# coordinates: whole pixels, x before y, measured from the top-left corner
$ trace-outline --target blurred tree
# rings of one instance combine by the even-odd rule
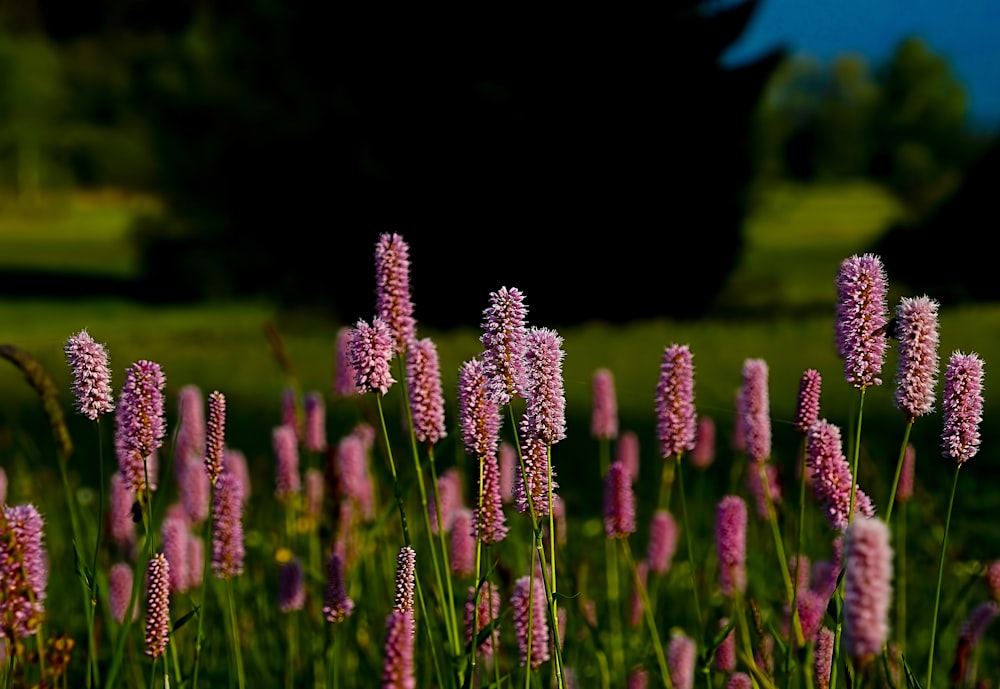
[[[398,231],[410,241],[417,319],[440,326],[477,323],[490,292],[506,285],[524,290],[534,322],[556,324],[595,318],[618,320],[656,316],[694,317],[708,309],[739,257],[749,168],[748,117],[765,80],[781,58],[778,49],[734,70],[720,67],[719,55],[740,36],[759,3],[685,0],[641,11],[465,8],[461,12],[270,0],[247,3],[156,3],[149,0],[106,0],[101,22],[52,0],[37,0],[50,34],[67,46],[92,35],[128,50],[127,97],[155,136],[156,185],[168,200],[168,216],[139,228],[150,297],[168,299],[266,293],[292,304],[328,305],[340,319],[370,318],[374,307],[373,250],[379,232]]]

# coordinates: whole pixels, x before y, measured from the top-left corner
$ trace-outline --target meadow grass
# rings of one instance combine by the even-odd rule
[[[142,610],[123,647],[125,660],[115,686],[161,686],[165,674],[173,686],[191,686],[196,665],[201,686],[380,687],[387,615],[393,606],[396,559],[402,540],[398,507],[407,515],[424,601],[417,606],[416,687],[457,686],[469,675],[466,654],[451,655],[456,625],[461,626],[468,575],[449,576],[454,601],[445,600],[431,557],[448,557],[426,533],[402,382],[385,395],[343,399],[332,393],[336,333],[343,324],[279,311],[263,302],[155,308],[122,300],[36,301],[25,299],[0,302],[0,341],[30,353],[52,378],[75,447],[66,467],[82,523],[83,548],[93,547],[98,525],[99,460],[108,476],[115,468],[110,417],[97,426],[75,413],[63,343],[83,327],[108,347],[116,393],[129,366],[142,358],[160,363],[166,376],[167,442],[161,453],[161,480],[150,517],[155,542],[166,508],[182,496],[171,472],[178,419],[177,392],[186,383],[227,397],[226,443],[247,453],[253,491],[243,517],[247,551],[245,572],[226,583],[206,575],[205,588],[174,596],[170,618],[177,625],[166,654],[155,667],[143,653]],[[698,652],[696,686],[724,687],[729,674],[711,669],[715,622],[733,610],[718,588],[714,529],[715,509],[725,495],[739,495],[747,501],[747,593],[738,670],[754,673],[755,686],[818,687],[807,653],[784,653],[785,592],[778,555],[800,552],[815,563],[831,558],[833,535],[810,491],[800,492],[796,471],[803,437],[793,428],[799,378],[810,367],[823,374],[822,415],[844,430],[845,454],[857,408],[857,390],[847,384],[833,345],[834,276],[841,257],[833,245],[820,272],[829,282],[803,290],[828,304],[830,312],[762,320],[645,321],[622,325],[592,322],[561,331],[568,437],[552,447],[552,466],[566,510],[566,540],[557,544],[559,607],[565,613],[563,651],[533,673],[520,666],[510,607],[512,582],[530,571],[537,533],[528,516],[505,506],[510,534],[487,553],[485,569],[502,590],[496,666],[480,661],[474,686],[626,686],[628,675],[641,666],[652,686],[676,686],[662,671],[669,643],[679,631],[694,640]],[[910,686],[923,686],[932,630],[936,630],[934,686],[973,686],[974,679],[996,680],[997,645],[984,642],[960,655],[961,626],[976,605],[992,598],[985,567],[1000,557],[994,519],[1000,494],[991,485],[996,442],[989,415],[996,397],[987,377],[982,449],[963,471],[950,524],[936,629],[933,615],[935,585],[954,464],[940,456],[941,412],[918,419],[909,438],[917,452],[915,497],[893,509],[894,601],[890,638],[914,671]],[[326,580],[322,557],[332,545],[333,492],[321,520],[306,518],[301,502],[283,503],[275,498],[275,455],[271,433],[282,422],[283,394],[289,389],[322,393],[330,448],[326,453],[302,453],[300,470],[329,468],[337,444],[361,422],[371,423],[379,439],[370,456],[377,504],[372,519],[359,525],[345,579],[356,610],[343,622],[327,623],[321,615]],[[56,447],[38,397],[16,366],[0,366],[0,465],[8,477],[7,504],[35,504],[46,520],[45,542],[51,564],[43,629],[47,640],[66,633],[74,645],[61,686],[86,686],[87,619],[81,604],[66,496],[61,490]],[[685,343],[694,355],[697,413],[717,421],[715,460],[704,470],[682,465],[683,492],[672,482],[667,503],[679,518],[684,498],[683,539],[668,573],[636,588],[634,566],[645,557],[650,519],[663,497],[666,465],[658,447],[654,401],[661,356],[670,343]],[[614,373],[620,428],[637,432],[641,451],[635,490],[637,530],[613,546],[619,604],[608,596],[609,552],[602,522],[602,454],[610,449],[589,435],[593,374],[602,367]],[[758,516],[747,481],[748,459],[733,443],[742,365],[751,356],[768,362],[774,462],[782,487],[773,524]],[[895,351],[892,347],[883,367],[884,383],[867,391],[856,479],[884,516],[904,428],[903,418],[893,403]],[[434,340],[440,357],[449,435],[435,446],[437,476],[453,466],[464,477],[464,503],[473,507],[478,462],[462,448],[456,393],[460,366],[482,352],[480,314],[469,314],[470,327],[442,332],[419,327],[419,294],[415,298],[420,336]],[[955,349],[977,352],[987,364],[1000,359],[1000,307],[983,305],[941,310],[941,364]],[[305,561],[307,595],[304,608],[287,614],[278,610],[279,572],[294,557]],[[120,631],[102,601],[95,619],[100,677],[107,679]],[[864,686],[907,686],[904,675],[876,670]],[[96,574],[101,592],[116,552],[105,544]],[[754,662],[746,651],[762,649],[768,637],[774,645],[771,662]],[[5,680],[14,683],[20,668],[37,678],[39,667],[21,657]],[[852,686],[854,666],[840,665],[837,686]],[[633,598],[642,593],[644,617],[632,617]],[[954,682],[948,678],[958,658],[966,673]],[[504,438],[514,440],[510,419],[504,420]],[[824,623],[833,630],[838,620],[833,608]],[[904,288],[895,285],[891,307]]]

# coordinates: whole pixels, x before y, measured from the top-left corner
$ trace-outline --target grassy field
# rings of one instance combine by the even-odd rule
[[[799,506],[793,474],[802,440],[792,426],[800,376],[809,367],[823,375],[822,416],[844,429],[845,442],[856,412],[857,391],[847,385],[833,345],[834,276],[841,259],[861,251],[900,210],[878,189],[861,183],[840,188],[783,188],[768,193],[749,222],[746,257],[720,300],[719,316],[692,323],[652,320],[620,326],[595,322],[563,331],[568,438],[552,450],[561,493],[574,517],[566,561],[589,563],[591,542],[601,534],[601,478],[596,468],[597,444],[589,435],[593,371],[605,366],[614,372],[621,428],[636,431],[641,443],[641,480],[637,482],[638,543],[645,543],[645,523],[656,504],[661,466],[656,439],[654,398],[663,348],[673,343],[688,344],[694,355],[697,413],[716,419],[718,458],[711,472],[692,477],[691,532],[705,558],[710,551],[713,500],[729,491],[743,491],[740,456],[730,449],[742,364],[750,356],[768,362],[774,458],[784,477],[786,531],[793,532],[792,515]],[[279,550],[263,525],[282,519],[269,498],[275,465],[270,431],[281,422],[282,394],[288,387],[328,396],[328,434],[333,443],[374,411],[371,406],[331,397],[335,337],[342,324],[301,313],[281,313],[266,301],[151,307],[123,300],[39,301],[28,297],[0,300],[0,344],[12,344],[36,357],[57,385],[75,448],[69,475],[91,502],[96,487],[94,427],[73,411],[63,343],[83,327],[109,348],[114,388],[120,388],[126,367],[143,358],[160,363],[167,377],[167,428],[176,430],[176,391],[189,382],[208,392],[217,388],[227,396],[227,444],[245,451],[259,489],[252,502],[256,527],[247,528],[252,556],[271,567]],[[1000,305],[976,305],[941,312],[941,369],[952,351],[978,352],[986,363],[986,408],[982,451],[964,470],[951,528],[951,549],[943,595],[940,673],[945,673],[963,615],[982,592],[982,565],[1000,556],[1000,540],[991,519],[1000,507],[1000,493],[992,487],[998,435],[988,418],[1000,399],[989,383],[991,362],[1000,360]],[[81,268],[129,276],[135,262],[125,242],[129,217],[136,212],[156,212],[153,201],[95,197],[40,211],[0,205],[0,266]],[[0,364],[0,464],[11,478],[9,501],[33,500],[56,516],[65,500],[57,489],[54,444],[38,399],[15,367]],[[940,458],[941,417],[934,413],[917,421],[910,439],[918,450],[916,503],[910,524],[911,601],[928,597],[936,566],[953,466]],[[904,425],[893,403],[895,356],[891,351],[884,368],[884,384],[866,394],[859,482],[879,506],[887,500]],[[450,432],[437,449],[441,468],[467,464],[456,422],[458,367],[481,352],[479,313],[473,313],[467,327],[445,332],[419,330],[437,343]],[[348,664],[356,669],[379,663],[382,621],[376,618],[370,628],[357,622],[359,652]],[[910,644],[922,666],[932,620],[926,600],[910,612]],[[401,397],[395,388],[385,398],[391,436],[399,433]],[[49,595],[52,610],[78,606],[77,593],[67,586]],[[255,659],[260,677],[279,682],[281,654],[276,661]],[[368,573],[373,581],[391,574],[391,554],[381,553]],[[49,538],[53,558],[72,558],[65,534]],[[821,553],[828,535],[814,514],[808,532]],[[769,560],[752,566],[761,594],[774,564]],[[685,580],[679,573],[662,593],[685,601]],[[568,658],[584,667],[592,657],[593,648],[581,642]],[[282,365],[267,331],[277,334],[291,368]],[[759,549],[770,547],[766,527],[754,524]],[[580,587],[589,575],[582,565],[567,576]],[[265,610],[269,595],[254,594],[253,610]],[[272,643],[287,650],[284,640],[255,640],[258,652]],[[982,664],[998,660],[994,649],[983,651]],[[384,599],[371,593],[368,609],[377,609]],[[629,650],[650,660],[648,646]],[[905,286],[893,285],[892,307]],[[596,670],[589,666],[584,676],[596,682]],[[260,581],[273,586],[273,570]],[[413,295],[419,322],[420,296]],[[739,310],[757,317],[731,317]]]

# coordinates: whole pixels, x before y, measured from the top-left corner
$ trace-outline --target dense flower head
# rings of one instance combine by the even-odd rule
[[[514,627],[519,650],[521,666],[528,666],[533,670],[550,659],[550,634],[547,619],[544,583],[538,575],[525,575],[515,581],[511,601]]]
[[[383,319],[375,315],[370,326],[366,321],[359,319],[353,329],[349,343],[349,361],[355,375],[355,384],[360,393],[376,392],[383,395],[387,393],[389,388],[396,382],[391,373],[390,362],[393,356],[393,336],[389,326]]]
[[[109,518],[109,536],[112,543],[127,553],[131,553],[136,541],[136,525],[132,518],[132,507],[136,500],[136,495],[120,470],[114,472],[110,479]]]
[[[327,448],[325,401],[323,395],[317,391],[308,391],[304,397],[305,426],[304,431],[304,446],[310,452],[324,452]]]
[[[276,459],[275,494],[279,500],[286,500],[301,491],[300,459],[297,438],[294,428],[286,424],[282,424],[272,429],[272,444]]]
[[[888,307],[887,302],[888,281],[882,259],[875,254],[853,255],[841,262],[836,278],[836,286],[838,298],[835,322],[835,342],[838,355],[844,359],[844,368],[846,381],[858,389],[882,384],[880,376],[887,348]]]
[[[795,427],[801,433],[807,433],[811,425],[819,418],[822,377],[818,370],[810,368],[803,373],[800,379],[795,420]]]
[[[976,646],[989,626],[1000,612],[997,602],[990,600],[978,604],[969,614],[960,627],[959,636],[960,640],[972,647]]]
[[[281,612],[287,613],[300,610],[304,607],[306,594],[305,587],[305,575],[302,563],[298,558],[294,557],[282,564],[279,571],[278,592],[278,607]]]
[[[726,689],[752,689],[752,681],[750,675],[744,672],[734,672],[729,678],[726,685]]]
[[[852,475],[850,466],[842,450],[840,428],[822,418],[814,423],[807,434],[806,455],[806,465],[811,474],[811,483],[814,495],[820,503],[830,528],[842,532],[846,529],[850,519]],[[854,510],[863,517],[873,517],[875,510],[870,498],[859,488],[855,486]]]
[[[726,495],[717,503],[715,526],[715,539],[719,568],[719,583],[722,594],[729,597],[744,592],[746,587],[746,547],[747,507],[744,499],[736,495]]]
[[[629,674],[628,678],[627,689],[647,689],[649,676],[647,671],[643,668],[634,668]]]
[[[218,479],[214,493],[212,541],[213,554],[212,561],[212,570],[219,579],[228,579],[243,573],[245,550],[242,521],[243,504],[241,494],[242,488],[238,478],[228,472],[223,472]]]
[[[416,554],[413,548],[409,546],[402,546],[398,552],[395,585],[394,609],[412,613],[414,609],[414,602],[416,563]]]
[[[817,634],[814,655],[814,670],[817,682],[818,689],[830,689],[830,684],[831,674],[833,666],[833,656],[835,637],[833,631],[826,627],[822,627]]]
[[[141,458],[146,458],[162,446],[166,429],[164,418],[164,396],[165,378],[159,364],[148,360],[141,360],[126,369],[125,381],[119,402],[118,426],[117,431],[126,447],[136,452]]]
[[[376,314],[389,325],[393,338],[394,351],[403,353],[415,338],[416,322],[413,316],[414,309],[411,297],[409,247],[401,235],[394,233],[382,233],[377,242],[375,252],[376,292]]]
[[[114,410],[113,394],[111,388],[111,377],[106,347],[94,340],[85,329],[69,338],[65,343],[64,350],[67,361],[73,375],[73,385],[77,411],[93,421],[97,421],[101,416]]]
[[[615,447],[614,460],[622,463],[634,483],[639,478],[640,464],[640,447],[638,435],[635,431],[627,430],[622,432],[616,440]]]
[[[803,635],[806,640],[814,639],[822,624],[830,598],[822,592],[810,589],[802,589],[797,592],[797,608]]]
[[[677,522],[667,509],[661,508],[654,512],[649,525],[649,539],[646,559],[649,564],[650,571],[662,575],[668,573],[671,567],[679,539],[679,532]]]
[[[186,591],[189,587],[188,575],[189,571],[188,557],[189,553],[188,547],[189,525],[187,519],[179,513],[164,516],[160,529],[164,555],[170,565],[169,585],[171,593],[178,593]]]
[[[676,632],[671,635],[667,650],[667,662],[674,689],[693,689],[694,685],[696,653],[696,645],[694,639],[681,632]]]
[[[672,344],[665,349],[662,356],[659,379],[656,392],[657,431],[663,457],[680,456],[683,452],[694,449],[696,436],[696,419],[694,403],[694,376],[693,357],[687,345]]]
[[[170,597],[169,584],[169,564],[163,553],[155,553],[149,562],[147,573],[148,581],[145,635],[146,654],[156,659],[164,654],[169,638],[170,621],[169,608]]]
[[[746,450],[750,458],[759,462],[768,458],[771,453],[771,427],[769,405],[768,378],[769,369],[764,359],[746,359],[743,364],[742,377],[744,390],[742,411],[746,436]]]
[[[483,458],[481,467],[482,473],[482,478],[479,503],[475,509],[474,516],[474,531],[478,540],[485,544],[494,544],[504,540],[508,532],[500,489],[500,471],[498,459],[494,454]]]
[[[450,560],[452,574],[458,577],[467,577],[475,574],[475,564],[476,542],[473,523],[473,513],[471,509],[466,507],[461,507],[455,510],[452,527],[450,534]]]
[[[35,505],[29,503],[20,505],[4,505],[0,514],[0,638],[16,639],[34,634],[45,617],[45,602],[49,571],[47,555],[43,542],[44,532],[44,520]]]
[[[909,422],[933,411],[939,363],[938,302],[926,296],[913,298],[903,297],[896,310],[896,329],[898,337],[898,351],[895,402]]]
[[[356,382],[356,376],[350,360],[350,343],[352,336],[352,328],[348,326],[342,326],[338,329],[335,339],[334,351],[335,367],[333,386],[333,393],[339,397],[350,397],[360,394]]]
[[[205,415],[205,400],[201,390],[196,384],[186,384],[181,387],[177,394],[177,405],[178,417],[176,434],[174,443],[175,459],[175,469],[183,466],[192,460],[200,462],[203,458],[206,447],[206,437],[207,433]]]
[[[328,557],[327,564],[327,580],[323,610],[324,618],[330,623],[338,623],[343,621],[352,614],[355,606],[354,601],[348,596],[344,578],[344,566],[343,559],[339,553],[332,551]]]
[[[422,338],[411,343],[406,353],[406,372],[409,390],[413,429],[416,439],[422,443],[435,444],[447,435],[445,423],[445,410],[438,355],[436,346],[430,338]]]
[[[481,591],[478,597],[478,626],[476,626],[476,637],[490,624],[499,617],[500,612],[501,598],[499,588],[494,582],[484,582],[485,590]],[[470,586],[467,594],[464,617],[465,639],[466,643],[473,642],[473,629],[476,624],[476,587]],[[492,657],[494,649],[499,643],[499,628],[495,627],[479,646],[477,650],[480,657],[488,658]]]
[[[906,503],[912,498],[914,489],[915,467],[915,448],[912,443],[908,443],[905,449],[897,487],[896,500],[901,503]]]
[[[514,497],[515,508],[522,514],[533,514],[535,518],[549,515],[549,488],[553,493],[559,484],[553,479],[549,479],[556,474],[549,466],[549,448],[542,440],[535,438],[527,438],[522,442],[523,466],[518,465],[515,472]]]
[[[716,429],[714,418],[707,416],[699,416],[697,420],[695,445],[690,456],[691,465],[698,469],[704,469],[710,466],[715,459]]]
[[[208,397],[208,414],[205,459],[205,464],[211,483],[215,483],[223,469],[223,464],[225,444],[226,402],[224,394],[215,389]]]
[[[605,477],[603,514],[604,520],[605,533],[608,538],[626,538],[636,530],[635,515],[635,496],[633,491],[631,478],[623,464],[615,461],[610,467]]]
[[[200,524],[207,519],[210,509],[211,478],[204,462],[191,458],[182,465],[176,466],[175,471],[177,475],[179,491],[182,504],[190,521],[195,524]]]
[[[489,306],[483,311],[482,334],[480,339],[484,347],[482,357],[490,398],[500,407],[506,405],[514,395],[525,397],[526,373],[527,327],[526,322],[527,310],[522,293],[516,288],[502,287],[489,295]]]
[[[133,582],[133,573],[132,566],[125,562],[117,562],[110,566],[108,574],[108,588],[109,604],[113,618],[119,623],[123,622],[129,606]],[[138,618],[138,606],[134,606],[132,612],[132,622]]]
[[[887,639],[889,630],[888,617],[892,591],[892,550],[890,546],[890,530],[884,522],[877,518],[860,518],[852,521],[845,532],[844,541],[844,560],[845,564],[843,610],[843,644],[847,655],[853,659],[865,659],[878,655]]]
[[[713,660],[713,669],[720,672],[727,673],[732,673],[736,667],[736,651],[735,644],[736,640],[734,629],[730,628],[723,639],[716,651]],[[724,617],[719,620],[718,625],[720,632],[728,626],[730,618]]]
[[[501,498],[503,503],[507,504],[513,501],[514,497],[514,493],[515,477],[518,463],[517,449],[512,443],[505,440],[501,441],[499,455],[499,482]]]
[[[488,394],[488,381],[483,360],[474,358],[462,364],[458,376],[458,402],[459,420],[466,452],[479,457],[494,454],[497,450],[502,419],[499,406]]]
[[[382,680],[381,689],[416,689],[416,682],[413,664],[414,642],[413,630],[415,625],[414,614],[412,610],[403,611],[398,609],[393,609],[387,617]]]
[[[370,519],[374,515],[373,488],[368,463],[368,454],[362,436],[352,432],[343,437],[338,443],[336,455],[336,467],[339,495],[360,508],[362,516],[366,519]]]
[[[610,369],[600,368],[594,372],[592,381],[593,391],[593,401],[591,423],[591,435],[598,439],[613,439],[617,437],[619,429],[619,424],[614,375]]]
[[[962,464],[973,457],[978,453],[981,438],[979,428],[982,421],[983,401],[983,360],[975,353],[966,354],[956,350],[951,356],[945,372],[945,384],[943,398],[943,423],[942,444],[944,451],[943,455],[953,459]]]
[[[563,339],[553,329],[534,327],[527,332],[525,359],[526,369],[526,407],[520,423],[520,430],[525,437],[537,438],[552,446],[566,437],[565,398],[562,364],[566,352],[562,349]]]

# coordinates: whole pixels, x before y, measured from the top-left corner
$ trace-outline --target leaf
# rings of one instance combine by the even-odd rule
[[[175,622],[172,628],[174,632],[175,632],[184,626],[189,620],[200,612],[200,606],[195,605],[193,609],[182,616]]]

